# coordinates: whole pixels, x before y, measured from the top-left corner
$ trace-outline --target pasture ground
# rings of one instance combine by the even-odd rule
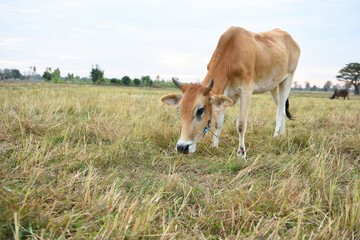
[[[177,154],[174,149],[179,134],[180,120],[177,111],[160,103],[159,99],[163,94],[177,90],[42,84],[0,84],[0,239],[243,239],[360,239],[360,99],[351,95],[349,100],[329,100],[330,94],[292,93],[290,97],[290,110],[297,120],[287,122],[287,132],[285,136],[272,138],[275,125],[275,106],[269,94],[255,95],[252,102],[246,140],[249,158],[247,162],[237,158],[234,150],[221,143],[218,149],[210,148],[211,136],[207,135],[198,145],[198,150],[195,154],[187,156]],[[239,104],[227,110],[222,137],[233,146],[239,144],[235,124],[239,108]]]

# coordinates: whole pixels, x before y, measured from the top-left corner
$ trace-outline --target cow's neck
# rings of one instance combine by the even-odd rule
[[[221,76],[217,74],[213,73],[214,72],[210,69],[202,82],[202,84],[206,86],[210,83],[211,79],[214,79],[214,85],[212,89],[212,92],[215,94],[224,94],[225,88],[227,84],[228,80],[227,81],[227,76]]]

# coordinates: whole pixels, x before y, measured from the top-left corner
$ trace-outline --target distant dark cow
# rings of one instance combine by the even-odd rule
[[[349,91],[345,89],[340,89],[342,90],[335,90],[334,95],[333,93],[332,97],[329,98],[331,99],[335,99],[335,98],[339,99],[337,98],[342,97],[345,99],[346,98],[349,100],[348,94],[349,96]]]

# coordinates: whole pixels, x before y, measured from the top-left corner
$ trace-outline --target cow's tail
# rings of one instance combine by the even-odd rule
[[[290,120],[294,120],[294,118],[289,111],[289,98],[288,100],[287,98],[285,107],[286,115]]]

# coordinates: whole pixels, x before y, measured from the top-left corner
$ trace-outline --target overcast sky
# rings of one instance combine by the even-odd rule
[[[324,1],[306,0],[193,0],[172,1],[168,0],[104,0],[99,1],[79,0],[0,0],[0,69],[9,68],[18,68],[21,72],[28,71],[30,66],[36,66],[38,73],[42,74],[46,67],[59,68],[62,76],[72,73],[81,77],[89,76],[92,65],[98,64],[105,72],[105,78],[120,77],[127,75],[133,78],[148,75],[154,78],[158,75],[164,79],[169,79],[173,76],[177,76],[183,81],[201,81],[206,73],[206,66],[215,48],[221,34],[231,26],[240,26],[254,32],[260,32],[278,28],[288,31],[299,44],[302,52],[295,80],[301,83],[308,81],[312,84],[323,85],[328,79],[336,83],[336,73],[349,62],[360,62],[360,0],[328,0]]]

